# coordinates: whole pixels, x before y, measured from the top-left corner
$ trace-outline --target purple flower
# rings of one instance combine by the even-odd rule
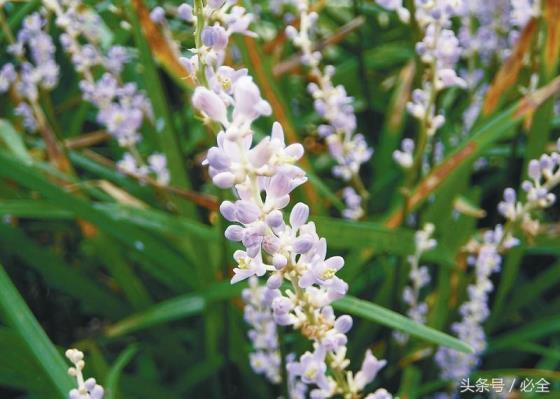
[[[0,70],[0,93],[3,93],[7,91],[12,83],[16,80],[17,74],[14,67],[12,63],[6,63]]]
[[[202,87],[196,87],[192,100],[193,105],[208,117],[223,124],[225,126],[229,125],[228,124],[226,106],[220,97],[212,91]]]
[[[234,259],[236,260],[238,267],[234,268],[234,275],[231,280],[232,284],[246,279],[252,276],[257,276],[259,277],[264,275],[266,271],[266,265],[262,261],[260,253],[254,258],[250,257],[245,251],[237,250],[234,254]]]
[[[223,50],[227,46],[228,40],[228,35],[225,29],[217,24],[216,25],[204,28],[202,32],[202,41],[205,46],[213,48],[217,50]]]
[[[158,6],[157,5],[150,13],[150,19],[154,22],[158,24],[165,22],[165,11],[162,7]]]

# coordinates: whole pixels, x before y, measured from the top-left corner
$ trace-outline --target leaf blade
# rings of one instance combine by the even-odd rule
[[[49,379],[53,387],[62,397],[66,397],[74,385],[72,380],[67,373],[67,367],[66,363],[61,355],[50,340],[16,288],[2,265],[0,265],[0,308],[6,320],[14,329],[23,340]]]
[[[350,296],[348,296],[334,303],[333,307],[338,310],[344,312],[367,319],[404,332],[411,335],[439,345],[445,346],[458,351],[466,353],[474,352],[470,346],[454,337],[416,322],[400,314],[375,304]]]

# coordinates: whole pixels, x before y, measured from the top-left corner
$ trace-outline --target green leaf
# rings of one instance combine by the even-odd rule
[[[94,245],[98,256],[104,263],[106,268],[111,274],[122,290],[127,299],[136,310],[145,308],[152,304],[151,298],[140,277],[135,272],[133,265],[128,262],[122,254],[118,245],[103,234],[99,234],[91,240]]]
[[[0,139],[5,143],[8,148],[13,154],[23,162],[27,163],[31,163],[32,159],[27,150],[24,143],[21,135],[16,132],[11,123],[5,120],[0,119]]]
[[[112,338],[124,335],[164,323],[197,315],[202,313],[211,302],[227,299],[238,296],[242,288],[242,285],[233,285],[225,282],[223,283],[218,283],[210,287],[203,292],[195,294],[188,294],[180,296],[158,303],[143,311],[134,314],[106,328],[105,332],[107,336]]]
[[[121,301],[109,293],[107,289],[94,282],[95,281],[82,273],[77,269],[67,264],[60,258],[50,251],[42,247],[25,235],[22,231],[0,223],[0,234],[1,240],[0,247],[5,254],[11,253],[41,275],[49,285],[71,296],[83,304],[84,308],[97,314],[112,317],[118,317],[127,313],[128,307]]]
[[[414,231],[406,229],[390,229],[380,224],[368,222],[358,222],[348,221],[326,217],[317,217],[313,218],[316,223],[319,234],[327,239],[330,248],[341,249],[353,249],[360,248],[375,252],[382,252],[397,255],[408,255],[414,251]]]
[[[138,350],[138,346],[135,344],[131,344],[120,354],[113,364],[106,378],[105,389],[105,399],[115,399],[121,396],[117,394],[118,390],[118,386],[119,380],[124,368],[132,359]]]
[[[351,296],[347,296],[337,301],[333,305],[337,310],[357,316],[361,317],[367,320],[382,324],[391,328],[398,330],[441,346],[445,346],[458,351],[466,353],[472,353],[473,349],[468,345],[454,337],[416,322],[400,314],[375,304]]]
[[[0,357],[0,385],[26,391],[30,393],[36,393],[39,398],[59,399],[59,395],[52,391],[49,386],[49,382],[45,374],[20,337],[12,329],[4,327],[0,327],[0,353],[3,353]]]
[[[74,219],[75,215],[67,209],[62,209],[58,206],[48,203],[45,201],[20,199],[16,200],[0,200],[0,215],[5,216],[10,216],[20,218],[47,219],[54,219],[59,220]]]
[[[179,290],[192,286],[196,283],[186,273],[188,263],[180,256],[161,241],[142,230],[128,224],[115,222],[112,217],[101,211],[92,207],[90,203],[63,190],[39,174],[33,166],[23,164],[4,152],[0,151],[0,176],[15,180],[23,186],[38,191],[51,201],[51,203],[73,212],[77,216],[97,226],[107,234],[118,240],[133,250],[139,252],[159,267],[146,268],[153,276],[166,284]]]
[[[487,353],[488,353],[507,348],[514,347],[521,342],[528,342],[552,335],[552,334],[560,332],[560,318],[556,317],[542,319],[526,324],[515,330],[506,333],[496,338],[492,339],[489,343]]]
[[[0,264],[0,308],[5,320],[15,331],[20,336],[47,376],[53,389],[62,397],[67,397],[69,391],[73,388],[74,384],[71,378],[67,373],[68,366],[26,304],[24,300],[10,279],[3,266]]]
[[[197,222],[185,218],[179,217],[160,211],[152,209],[142,209],[115,204],[110,204],[99,204],[95,207],[109,214],[113,219],[119,221],[126,221],[137,226],[178,238],[183,238],[187,237],[191,240],[199,240],[212,241],[218,238],[212,228]]]

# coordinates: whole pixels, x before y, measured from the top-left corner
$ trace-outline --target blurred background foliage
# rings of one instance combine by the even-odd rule
[[[94,107],[81,100],[77,73],[55,39],[62,79],[54,91],[41,93],[40,104],[69,168],[49,161],[48,144],[40,134],[25,134],[9,94],[0,97],[0,251],[0,398],[58,398],[72,386],[57,350],[75,346],[87,352],[87,373],[107,388],[109,398],[162,398],[273,397],[280,393],[251,371],[247,358],[250,349],[239,296],[243,285],[229,285],[233,245],[223,238],[224,223],[216,212],[218,199],[228,196],[213,187],[200,163],[214,139],[196,117],[189,103],[192,85],[179,64],[171,42],[184,54],[194,45],[191,27],[171,19],[165,29],[148,29],[147,11],[157,4],[138,0],[85,1],[83,5],[102,16],[105,43],[131,47],[134,56],[122,72],[123,81],[136,82],[152,101],[155,119],[169,122],[160,134],[152,123],[144,123],[140,152],[160,151],[170,159],[171,185],[164,186],[123,174],[114,167],[123,150],[99,128]],[[456,309],[465,299],[465,288],[471,278],[461,248],[475,234],[500,222],[496,207],[506,186],[518,187],[527,161],[542,153],[558,136],[560,117],[554,112],[553,98],[541,97],[519,90],[529,86],[530,75],[547,63],[552,63],[543,87],[557,75],[557,60],[546,59],[538,42],[526,47],[527,54],[534,62],[506,70],[509,85],[499,85],[501,62],[492,62],[483,79],[496,85],[496,106],[488,106],[469,133],[463,135],[463,116],[474,94],[451,88],[439,101],[449,122],[440,130],[447,156],[434,171],[438,184],[403,187],[403,175],[390,156],[403,138],[414,135],[415,121],[406,115],[405,104],[422,73],[414,52],[415,32],[369,0],[320,2],[320,23],[326,61],[337,67],[335,78],[354,97],[360,129],[376,152],[362,176],[370,194],[366,221],[352,222],[340,219],[340,185],[331,175],[332,160],[314,130],[319,121],[305,88],[308,79],[282,34],[286,22],[268,11],[266,2],[243,2],[260,16],[254,27],[260,39],[237,37],[229,63],[248,66],[290,139],[304,142],[307,155],[304,166],[311,179],[296,195],[309,201],[319,232],[327,238],[332,253],[346,256],[346,267],[339,273],[350,285],[350,295],[397,312],[404,312],[401,294],[407,278],[406,256],[414,250],[414,229],[426,222],[435,223],[438,247],[424,256],[435,282],[428,295],[430,327],[445,332],[458,317]],[[491,299],[492,314],[486,325],[490,343],[477,376],[545,377],[553,383],[552,391],[560,389],[560,301],[559,226],[557,205],[544,216],[543,233],[509,252],[500,273],[494,275],[496,289]],[[445,388],[433,363],[434,341],[415,338],[402,348],[392,340],[392,329],[376,321],[385,317],[373,308],[369,316],[355,317],[355,326],[349,337],[351,357],[360,360],[365,347],[389,361],[378,383],[404,398],[423,398]],[[40,1],[3,2],[3,29],[0,35],[0,65],[7,61],[8,28],[16,33],[24,17],[42,6]],[[417,194],[410,218],[402,220],[403,189]],[[294,348],[305,348],[306,342],[288,333],[283,342]],[[49,33],[56,39],[61,34],[49,14]],[[256,127],[267,133],[271,120],[261,120]],[[547,29],[542,17],[535,22],[537,29]],[[483,168],[472,167],[482,157],[487,165]]]

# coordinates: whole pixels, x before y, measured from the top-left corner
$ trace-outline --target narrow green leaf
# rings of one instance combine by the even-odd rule
[[[119,381],[124,368],[132,359],[138,350],[138,346],[135,344],[131,344],[122,352],[120,354],[113,364],[106,378],[105,389],[105,399],[115,399],[120,396],[117,394]]]
[[[4,152],[0,151],[0,162],[3,166],[0,170],[0,176],[15,180],[22,185],[31,189],[36,190],[48,198],[51,203],[73,212],[79,217],[95,225],[130,248],[141,253],[152,262],[160,266],[147,269],[147,271],[166,284],[179,290],[195,285],[193,280],[186,274],[188,262],[182,257],[148,233],[129,224],[118,223],[109,215],[96,209],[83,199],[72,195],[63,190],[39,174],[33,166],[23,164]]]
[[[0,119],[0,138],[6,145],[11,152],[18,158],[23,162],[30,163],[32,159],[27,150],[24,143],[21,135],[19,135],[13,127],[11,123],[3,119]]]
[[[521,262],[526,248],[523,246],[518,246],[510,249],[504,261],[504,264],[500,273],[500,282],[496,289],[496,292],[492,306],[492,311],[489,319],[486,323],[486,327],[487,331],[494,331],[497,326],[499,321],[510,312],[506,311],[512,309],[512,301],[508,301],[508,297],[512,289],[514,289],[516,280],[521,266]],[[533,296],[528,292],[524,290],[524,291],[529,298]],[[524,295],[523,303],[528,298]]]
[[[188,237],[192,240],[207,240],[211,241],[217,238],[215,233],[212,228],[192,220],[171,215],[167,213],[153,209],[142,209],[124,206],[117,204],[100,204],[95,207],[104,211],[116,220],[123,220],[134,224],[140,227],[148,229],[171,236],[180,237]]]
[[[106,328],[105,332],[107,336],[112,338],[124,335],[167,322],[181,319],[200,314],[204,311],[209,303],[230,298],[239,295],[242,287],[239,285],[233,285],[225,282],[216,284],[210,287],[201,293],[183,295],[158,303],[143,311],[134,314]]]
[[[5,254],[9,253],[20,259],[27,265],[40,274],[51,287],[55,288],[79,301],[86,309],[101,315],[112,317],[118,317],[126,314],[129,308],[121,301],[114,296],[110,294],[108,290],[96,283],[78,270],[67,264],[60,258],[53,253],[42,247],[25,235],[21,230],[10,227],[4,224],[0,224],[0,234],[1,240],[0,247]]]
[[[560,318],[556,317],[540,319],[531,323],[526,324],[515,330],[505,333],[502,335],[491,340],[489,343],[487,353],[494,352],[494,351],[516,346],[520,342],[526,342],[536,340],[560,332]]]
[[[47,377],[18,334],[15,333],[12,328],[0,327],[0,353],[3,353],[0,357],[0,385],[10,387],[27,392],[31,394],[37,394],[38,397],[47,399],[59,399],[58,395],[50,389]]]
[[[151,298],[140,277],[136,274],[132,264],[125,259],[118,245],[103,234],[99,234],[91,240],[95,246],[97,254],[116,281],[129,302],[136,310],[145,308],[152,304]]]
[[[74,219],[75,215],[67,209],[62,209],[58,206],[46,202],[44,201],[19,199],[17,200],[0,200],[0,215],[5,216],[11,216],[19,218],[48,219],[64,220],[69,219]]]
[[[403,228],[399,229],[390,229],[380,224],[368,222],[355,222],[326,217],[317,217],[313,218],[317,225],[318,232],[328,240],[330,248],[341,249],[352,249],[361,248],[376,252],[383,252],[398,255],[407,255],[413,252],[414,248],[414,232]]]
[[[26,304],[24,300],[10,279],[3,266],[0,264],[0,308],[5,320],[17,333],[22,339],[41,367],[49,379],[53,389],[62,397],[67,397],[68,393],[73,387],[73,382],[71,378],[67,373],[68,366]]]
[[[332,304],[337,310],[357,316],[361,317],[367,320],[382,324],[391,328],[399,330],[408,334],[425,340],[441,346],[445,346],[467,354],[473,351],[470,346],[454,337],[416,322],[400,314],[375,304],[350,296],[348,296]]]

